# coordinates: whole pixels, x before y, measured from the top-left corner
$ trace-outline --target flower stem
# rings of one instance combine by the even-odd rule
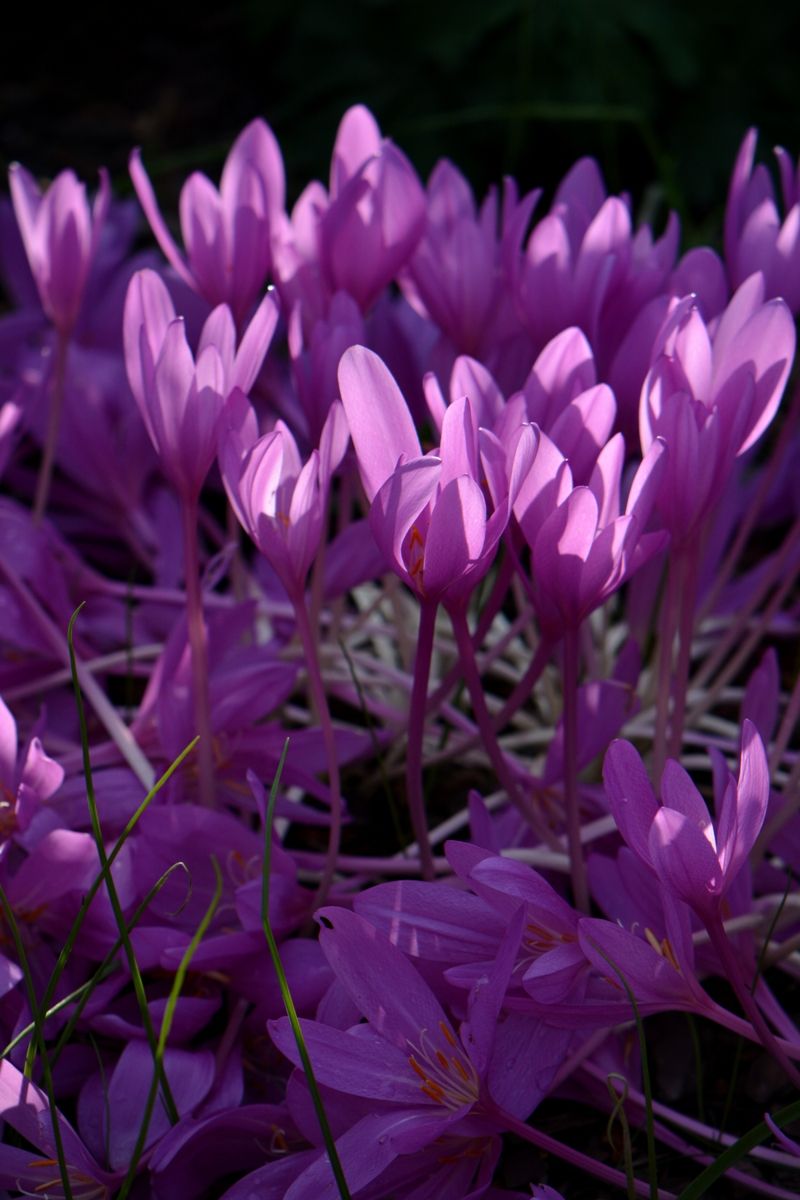
[[[429,881],[435,878],[435,870],[426,817],[422,779],[424,731],[427,693],[434,639],[436,610],[436,603],[422,601],[420,607],[420,619],[415,657],[413,682],[409,710],[406,774],[407,796],[413,831],[418,845],[423,877]]]
[[[800,1087],[800,1072],[790,1059],[769,1027],[754,997],[743,976],[740,961],[731,944],[720,918],[706,919],[705,924],[724,971],[747,1017],[765,1048],[780,1064],[795,1087]]]
[[[214,802],[214,771],[208,678],[207,632],[204,619],[200,575],[198,526],[198,502],[196,498],[182,498],[181,506],[183,522],[187,628],[192,664],[192,688],[194,703],[194,716],[198,741],[198,780],[200,803],[206,807],[212,807]]]
[[[526,1124],[501,1108],[492,1106],[489,1112],[505,1131],[514,1133],[521,1138],[594,1176],[625,1190],[629,1184],[625,1173],[598,1161],[590,1156],[568,1146],[538,1129]],[[642,1180],[633,1179],[635,1195],[651,1198],[650,1184]],[[677,1200],[674,1193],[661,1189],[658,1193],[659,1200]]]
[[[63,403],[67,354],[69,341],[69,335],[59,330],[56,334],[56,348],[47,428],[37,482],[33,512],[33,524],[40,525],[47,508],[60,426]]]
[[[696,602],[697,558],[696,550],[692,548],[681,555],[675,565],[678,574],[679,608],[678,630],[679,636],[679,647],[674,677],[672,682],[673,706],[669,739],[669,755],[679,759],[682,745],[685,719]]]
[[[667,576],[667,587],[659,622],[659,646],[657,676],[656,717],[653,747],[653,779],[655,786],[659,786],[667,754],[674,643],[679,621],[678,571],[676,561],[670,558]]]
[[[330,797],[330,820],[329,837],[325,863],[315,902],[320,905],[324,903],[330,888],[336,868],[341,839],[342,805],[340,776],[334,731],[320,666],[317,641],[313,633],[304,594],[292,598],[295,610],[298,630],[303,648],[312,702],[322,732],[326,755]]]
[[[579,651],[578,629],[567,629],[564,636],[563,660],[564,779],[564,787],[568,843],[571,865],[571,874],[574,904],[579,911],[589,913],[590,907],[585,861],[581,836],[578,779],[578,740],[577,717]]]

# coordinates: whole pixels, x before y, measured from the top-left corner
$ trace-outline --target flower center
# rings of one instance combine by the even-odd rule
[[[108,1200],[110,1193],[106,1185],[94,1178],[68,1165],[67,1172],[74,1200]],[[47,1169],[48,1176],[54,1168],[56,1173],[36,1186],[33,1192],[23,1194],[50,1200],[63,1200],[66,1194],[56,1159],[38,1159],[30,1162],[28,1167]]]
[[[446,1052],[437,1046],[426,1028],[420,1031],[419,1046],[408,1043],[414,1052],[409,1058],[410,1065],[421,1080],[421,1091],[431,1099],[453,1111],[477,1102],[479,1095],[479,1082],[476,1070],[470,1059],[463,1053],[454,1035],[443,1020],[438,1026],[447,1047]]]

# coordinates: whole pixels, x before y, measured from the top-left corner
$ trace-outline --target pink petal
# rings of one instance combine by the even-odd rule
[[[338,373],[339,387],[359,465],[362,481],[370,502],[395,469],[402,454],[408,459],[419,458],[422,452],[414,423],[405,400],[389,370],[376,354],[361,345],[349,348],[342,357]]]

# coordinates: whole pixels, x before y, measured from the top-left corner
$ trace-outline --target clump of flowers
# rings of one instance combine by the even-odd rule
[[[800,626],[800,498],[791,466],[800,446],[793,368],[799,284],[797,169],[777,151],[783,211],[751,130],[733,167],[721,258],[708,246],[680,255],[679,220],[637,228],[629,197],[607,195],[599,165],[582,159],[555,189],[521,195],[512,180],[479,203],[455,164],[440,162],[427,184],[361,105],[342,118],[327,184],[309,182],[289,213],[279,141],[261,119],[236,138],[218,184],[195,172],[180,193],[181,249],[136,149],[129,160],[134,190],[160,250],[134,254],[135,209],[114,199],[104,171],[94,200],[70,171],[44,186],[15,164],[0,239],[0,266],[11,303],[0,341],[0,1042],[0,1184],[4,1195],[171,1200],[476,1199],[704,1195],[723,1174],[726,1197],[798,1195],[800,904],[800,686],[794,649]]]

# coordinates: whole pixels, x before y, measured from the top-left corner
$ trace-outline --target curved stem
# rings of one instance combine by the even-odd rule
[[[672,682],[673,706],[669,738],[669,755],[679,759],[683,740],[695,613],[698,554],[694,546],[679,557],[675,565],[678,574],[679,610],[678,623],[679,647],[674,677]]]
[[[56,349],[47,428],[37,482],[33,512],[33,520],[36,525],[41,523],[47,507],[58,439],[64,394],[66,364],[69,341],[69,335],[58,330],[56,337]]]
[[[459,653],[459,662],[469,693],[484,748],[507,795],[527,821],[532,821],[530,808],[519,791],[513,775],[509,768],[503,751],[498,742],[492,719],[487,707],[465,614],[463,607],[454,607],[449,611]]]
[[[754,997],[743,976],[740,962],[729,940],[721,920],[717,918],[705,921],[712,943],[719,957],[727,978],[731,984],[746,1015],[761,1042],[768,1051],[780,1064],[795,1087],[800,1087],[800,1073],[770,1029]]]
[[[714,583],[703,601],[701,618],[710,614],[733,573],[764,506],[786,455],[792,445],[800,414],[800,387],[795,387],[792,397],[790,407],[771,455],[759,473],[758,485],[737,528],[736,534],[720,566],[715,573]]]
[[[504,1131],[513,1133],[521,1138],[594,1176],[612,1184],[625,1191],[629,1185],[626,1174],[568,1146],[538,1129],[528,1125],[493,1103],[488,1109],[488,1114],[495,1119]],[[649,1183],[634,1178],[633,1183],[636,1195],[650,1198],[652,1194]],[[659,1200],[677,1200],[674,1193],[661,1189],[658,1193]]]
[[[341,839],[342,807],[340,776],[334,731],[320,665],[317,642],[312,629],[304,594],[292,598],[296,614],[298,630],[303,648],[312,701],[322,732],[326,755],[330,795],[330,822],[328,846],[323,871],[316,898],[317,905],[324,904],[330,888],[336,868]]]
[[[198,780],[200,803],[210,808],[214,802],[214,769],[210,711],[208,671],[207,635],[204,619],[200,575],[198,527],[198,502],[196,498],[188,499],[182,497],[181,504],[183,522],[187,628],[192,664],[192,688],[194,703],[194,716],[198,738]]]
[[[667,577],[667,588],[660,616],[659,627],[659,642],[657,676],[656,719],[653,747],[653,783],[658,788],[667,753],[674,642],[679,620],[678,569],[676,560],[670,558]]]
[[[407,796],[413,831],[418,845],[423,877],[427,880],[433,880],[435,871],[427,824],[422,778],[424,733],[427,693],[434,639],[436,610],[436,603],[420,601],[420,619],[415,657],[413,682],[410,700],[407,741],[406,775]]]

